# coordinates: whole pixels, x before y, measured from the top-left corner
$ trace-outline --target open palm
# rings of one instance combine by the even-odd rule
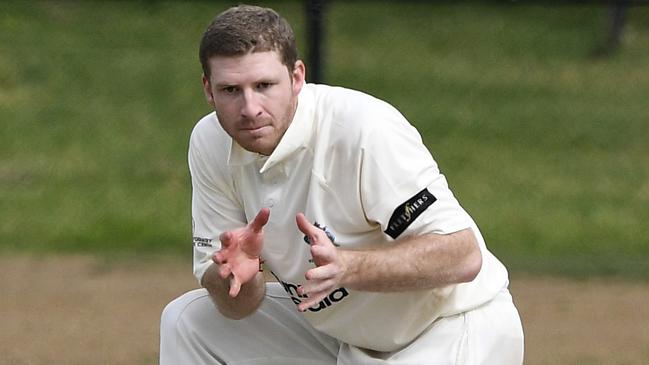
[[[252,280],[259,271],[260,260],[260,256],[263,245],[263,227],[268,222],[270,214],[270,209],[262,208],[252,222],[244,227],[222,233],[220,237],[222,248],[214,254],[213,261],[219,265],[219,273],[222,278],[230,278],[230,286],[229,295],[232,297],[237,297],[242,285]]]

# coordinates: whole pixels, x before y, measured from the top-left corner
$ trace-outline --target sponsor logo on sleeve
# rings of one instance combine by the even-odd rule
[[[212,239],[199,237],[193,237],[193,246],[196,247],[214,247],[212,243]]]
[[[388,223],[388,227],[384,232],[394,239],[404,232],[411,223],[431,205],[436,201],[436,198],[425,188],[405,202],[397,207],[393,213]]]

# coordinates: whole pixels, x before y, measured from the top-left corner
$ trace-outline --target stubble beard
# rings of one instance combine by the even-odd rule
[[[280,120],[271,117],[269,121],[271,125],[276,133],[275,135],[261,137],[257,138],[247,139],[235,138],[236,136],[228,132],[231,138],[243,148],[247,151],[269,156],[279,144],[284,135],[288,129],[296,113],[297,107],[297,96],[290,103],[285,112],[281,114]],[[233,125],[237,125],[256,124],[247,118],[241,118]],[[265,146],[263,142],[267,138],[273,138],[269,146]],[[218,119],[223,120],[219,112],[215,110]],[[280,131],[277,128],[281,126],[285,128]],[[245,145],[240,142],[246,142]]]

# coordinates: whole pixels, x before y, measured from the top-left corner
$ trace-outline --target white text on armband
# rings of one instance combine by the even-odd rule
[[[387,229],[384,232],[395,239],[406,230],[406,229],[417,217],[437,200],[435,196],[430,193],[427,188],[425,188],[405,202],[397,207],[390,218]]]

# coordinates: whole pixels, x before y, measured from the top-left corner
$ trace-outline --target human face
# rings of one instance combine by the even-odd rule
[[[297,98],[305,79],[305,68],[302,61],[297,61],[293,70],[289,72],[286,66],[281,62],[279,54],[274,51],[249,53],[242,56],[227,57],[223,56],[212,57],[209,61],[211,77],[203,76],[203,87],[208,102],[213,106],[222,127],[240,146],[249,151],[269,156],[275,149],[291,122],[297,106]]]

